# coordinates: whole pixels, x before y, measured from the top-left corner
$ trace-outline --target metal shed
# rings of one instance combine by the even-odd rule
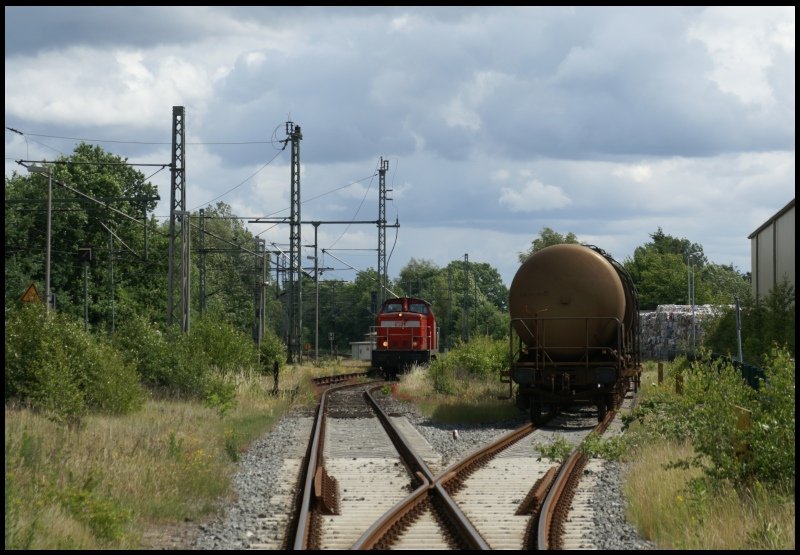
[[[795,287],[795,199],[792,200],[752,233],[748,237],[751,241],[751,272],[752,292],[755,297],[764,297],[785,277],[791,286]]]

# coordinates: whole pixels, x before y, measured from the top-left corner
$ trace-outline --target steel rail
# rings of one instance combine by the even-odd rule
[[[488,550],[489,546],[468,518],[453,500],[442,484],[435,482],[434,477],[429,468],[407,443],[402,434],[368,391],[364,394],[373,407],[396,447],[412,471],[423,483],[408,497],[396,505],[370,526],[354,544],[352,549],[371,549],[403,518],[410,514],[430,497],[440,502],[440,506],[449,522],[454,527],[469,549]]]
[[[561,466],[556,478],[545,499],[539,517],[537,537],[537,550],[550,550],[555,543],[556,538],[554,536],[556,522],[556,516],[559,511],[565,511],[566,494],[570,490],[569,485],[571,480],[577,480],[576,469],[581,469],[588,458],[585,454],[581,453],[579,448],[575,448]],[[592,433],[603,433],[616,415],[617,411],[613,410],[608,412],[603,420],[596,425]]]
[[[310,518],[312,510],[312,495],[314,491],[314,483],[318,470],[323,467],[324,433],[328,399],[328,393],[354,387],[363,386],[363,382],[358,384],[347,384],[331,387],[322,393],[318,407],[310,444],[307,452],[305,470],[300,483],[303,483],[302,498],[289,535],[293,538],[292,549],[297,550],[307,550],[310,533]]]

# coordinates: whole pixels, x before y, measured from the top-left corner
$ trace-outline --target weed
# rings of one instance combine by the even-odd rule
[[[575,447],[562,437],[554,437],[553,441],[549,444],[534,444],[534,449],[540,453],[539,462],[543,458],[563,463]]]

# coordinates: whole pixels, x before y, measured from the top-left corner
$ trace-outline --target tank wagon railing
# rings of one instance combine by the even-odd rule
[[[512,318],[510,324],[510,348],[511,360],[523,363],[528,368],[532,362],[534,370],[550,367],[569,366],[573,368],[607,365],[612,359],[618,367],[624,365],[624,357],[628,352],[623,323],[618,317],[600,317],[554,317]],[[547,338],[548,324],[568,322],[577,327],[582,325],[585,333],[583,345],[548,345]],[[605,342],[601,345],[593,345],[590,336],[590,323],[605,320],[613,323],[617,329],[614,343]],[[518,348],[514,349],[515,321],[525,329],[532,339],[532,345],[525,345],[517,332]],[[569,356],[550,356],[555,351],[567,351]],[[567,361],[554,360],[559,358]],[[522,353],[527,350],[527,356]]]

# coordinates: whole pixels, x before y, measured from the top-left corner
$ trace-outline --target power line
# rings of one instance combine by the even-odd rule
[[[16,160],[17,163],[24,166],[25,163],[33,163],[61,165],[84,165],[107,166],[151,166],[164,168],[165,167],[170,167],[172,163],[143,163],[121,162],[102,162],[58,160],[53,161],[45,160]]]
[[[211,203],[219,199],[235,190],[254,177],[272,163],[283,150],[279,150],[272,158],[254,173],[245,179],[237,185],[227,191],[205,203],[203,205],[199,205],[190,210],[195,210],[203,206],[209,205]]]
[[[84,138],[78,137],[61,136],[23,132],[10,127],[6,126],[7,129],[20,135],[27,136],[59,139],[98,143],[136,144],[137,145],[171,145],[171,142],[132,141],[105,139]],[[274,141],[200,141],[196,142],[187,142],[184,144],[201,145],[237,145],[260,144],[274,144]]]

